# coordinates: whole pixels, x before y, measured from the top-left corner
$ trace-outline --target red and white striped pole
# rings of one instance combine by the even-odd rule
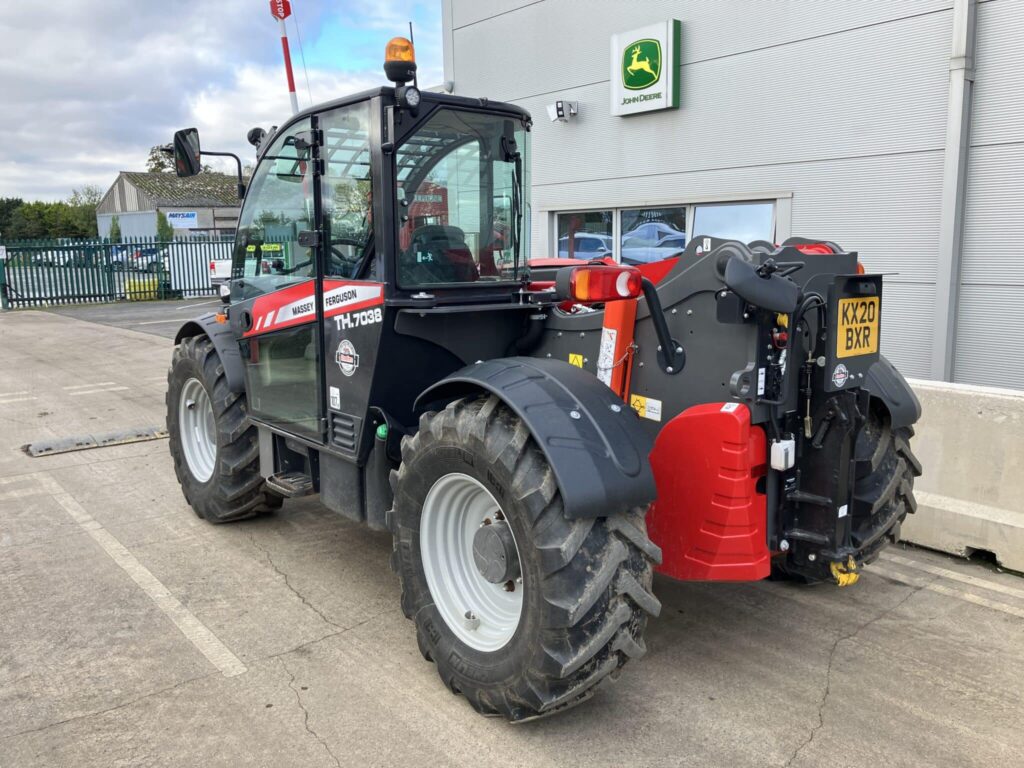
[[[272,14],[279,22],[284,61],[289,92],[293,113],[298,113],[298,105],[287,34],[285,20],[291,13],[290,0],[270,0],[270,6]]]

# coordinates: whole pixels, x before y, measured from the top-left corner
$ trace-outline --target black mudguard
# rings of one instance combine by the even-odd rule
[[[916,423],[920,418],[922,412],[919,400],[904,377],[883,355],[869,369],[862,387],[870,392],[872,396],[881,399],[888,409],[893,427],[905,427]]]
[[[492,359],[467,366],[428,388],[416,401],[417,411],[472,394],[485,392],[494,394],[522,419],[551,465],[562,496],[566,515],[571,518],[586,518],[606,516],[634,506],[645,506],[655,499],[656,489],[648,458],[654,442],[641,426],[635,412],[593,375],[562,361],[521,357]]]
[[[245,393],[244,367],[242,362],[236,337],[227,323],[216,322],[216,313],[208,313],[198,318],[188,321],[180,328],[175,337],[175,344],[180,343],[183,339],[205,334],[210,338],[217,352],[225,371],[226,382],[230,390],[235,393]]]

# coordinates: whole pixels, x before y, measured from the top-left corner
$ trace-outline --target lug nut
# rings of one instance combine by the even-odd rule
[[[479,618],[470,610],[467,610],[464,615],[464,623],[467,630],[474,631],[479,628],[480,622]]]

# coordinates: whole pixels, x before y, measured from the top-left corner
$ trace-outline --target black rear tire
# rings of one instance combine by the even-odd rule
[[[913,493],[914,479],[922,474],[922,466],[910,448],[910,441],[914,434],[913,426],[892,427],[889,412],[881,400],[872,398],[868,419],[858,438],[855,449],[856,473],[853,504],[851,508],[853,544],[860,550],[860,558],[865,564],[874,561],[887,542],[899,540],[901,524],[908,514],[916,512],[917,503]]]
[[[660,604],[651,591],[654,563],[660,562],[661,552],[647,536],[643,509],[634,509],[598,519],[567,519],[552,469],[523,422],[495,396],[454,401],[442,412],[423,415],[417,435],[403,439],[401,468],[392,476],[396,500],[387,520],[395,538],[392,565],[402,580],[402,611],[416,623],[418,644],[425,659],[435,662],[441,679],[455,693],[464,695],[477,712],[518,721],[551,714],[585,701],[603,680],[617,678],[625,662],[645,655],[643,636],[648,615],[658,616]],[[498,500],[516,539],[522,571],[523,608],[514,636],[500,649],[485,653],[462,642],[447,624],[428,588],[421,551],[420,519],[425,497],[439,477],[459,472],[476,479]]]
[[[224,369],[215,348],[206,335],[183,339],[175,348],[168,376],[168,389],[166,397],[169,444],[176,474],[186,500],[198,516],[212,523],[227,523],[248,518],[280,508],[283,498],[264,489],[264,478],[260,475],[257,428],[247,419],[245,396],[231,392],[227,385]],[[216,463],[212,476],[204,482],[197,479],[190,469],[182,448],[178,406],[185,383],[193,377],[201,382],[211,400],[217,431]]]
[[[866,422],[858,437],[855,447],[856,471],[853,502],[851,506],[852,526],[851,537],[853,545],[858,549],[857,560],[861,565],[874,562],[888,542],[899,540],[901,525],[907,514],[915,512],[918,506],[913,493],[914,479],[921,475],[921,464],[910,449],[910,441],[914,433],[913,427],[892,427],[889,411],[881,400],[872,397]],[[773,562],[771,578],[778,580],[792,580],[813,584],[827,579],[827,572],[823,566],[819,577],[789,571],[784,555]]]

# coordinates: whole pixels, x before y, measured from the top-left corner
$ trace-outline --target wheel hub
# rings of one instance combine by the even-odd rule
[[[520,574],[520,567],[515,542],[510,528],[504,520],[492,521],[488,518],[475,534],[473,542],[473,556],[477,568],[484,579],[493,584],[503,584],[516,579]]]
[[[179,430],[183,453],[190,471],[198,482],[206,482],[212,477],[216,464],[217,447],[216,440],[216,423],[210,398],[203,384],[197,378],[190,378],[183,385],[179,401]]]
[[[523,588],[519,556],[514,536],[496,499],[477,479],[461,473],[450,473],[439,478],[428,491],[422,507],[419,535],[422,564],[431,598],[440,616],[461,642],[478,651],[493,652],[505,646],[513,637],[518,629],[523,609]]]

